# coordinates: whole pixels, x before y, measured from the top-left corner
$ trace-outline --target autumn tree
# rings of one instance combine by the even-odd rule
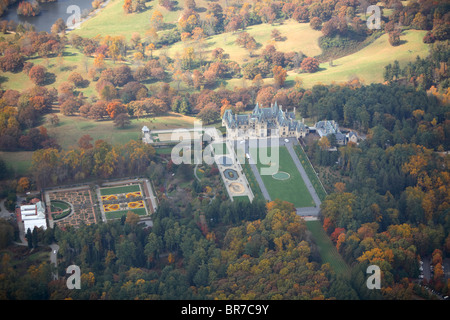
[[[284,85],[287,75],[287,71],[283,68],[280,66],[274,66],[272,70],[275,83],[277,87],[281,87]]]
[[[30,182],[28,178],[26,177],[21,177],[18,182],[17,185],[17,189],[16,189],[18,193],[22,193],[29,189],[30,187]]]
[[[126,107],[120,100],[114,100],[110,102],[109,102],[106,107],[106,110],[111,119],[115,119],[116,116],[127,112]]]
[[[123,128],[131,124],[131,122],[127,113],[121,113],[114,116],[114,126],[121,128]]]
[[[29,72],[29,78],[37,85],[42,85],[44,84],[46,80],[46,76],[47,70],[46,68],[40,65],[36,65],[32,67]]]
[[[60,18],[52,25],[51,30],[51,32],[57,34],[63,32],[67,27],[65,21],[61,18]]]
[[[318,17],[313,17],[310,22],[310,27],[314,30],[320,30],[320,29],[322,25],[322,20]]]
[[[0,59],[0,69],[4,72],[15,72],[19,70],[23,67],[24,59],[22,55],[17,47],[9,47],[3,52],[3,56]]]
[[[162,15],[160,11],[156,10],[155,11],[154,10],[150,19],[150,26],[156,30],[157,31],[161,29],[164,23],[163,15]]]
[[[84,86],[85,81],[81,75],[80,73],[74,71],[74,72],[71,73],[68,78],[68,81],[72,82],[75,86],[76,87],[80,87]]]
[[[319,62],[316,58],[310,57],[304,58],[300,66],[302,70],[309,73],[313,73],[317,71],[319,68]]]
[[[141,12],[146,9],[145,2],[147,1],[143,0],[125,0],[123,5],[123,9],[125,13],[129,14],[130,13]]]
[[[273,29],[271,32],[271,38],[275,41],[281,41],[282,39],[281,32],[277,29]]]
[[[93,148],[93,146],[91,143],[92,140],[93,142],[93,138],[88,134],[86,134],[79,138],[78,142],[78,146],[82,149],[88,150],[89,149]]]
[[[220,113],[217,107],[214,103],[208,103],[197,115],[202,121],[206,125],[214,122],[218,120],[220,116]]]

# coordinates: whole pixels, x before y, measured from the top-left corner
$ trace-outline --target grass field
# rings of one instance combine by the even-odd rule
[[[117,187],[105,188],[100,188],[100,193],[102,196],[118,194],[124,193],[135,192],[141,191],[139,185],[135,184],[133,185],[126,185]]]
[[[106,212],[105,215],[107,219],[118,219],[125,215],[129,212],[132,212],[141,216],[147,215],[147,212],[145,208],[139,208],[137,209],[132,209],[117,211],[110,212]]]
[[[185,116],[174,113],[169,113],[163,116],[152,118],[131,119],[131,124],[123,129],[114,127],[113,121],[96,121],[76,116],[65,116],[59,113],[60,122],[58,126],[54,127],[50,125],[46,125],[48,130],[48,134],[56,139],[63,149],[67,149],[73,146],[77,145],[78,139],[85,134],[89,134],[94,140],[101,139],[113,144],[124,144],[131,140],[137,140],[140,136],[142,127],[145,125],[150,129],[163,129],[190,128],[194,126],[195,117]],[[45,116],[50,118],[50,115]]]
[[[326,84],[324,85],[345,83],[358,77],[366,85],[373,83],[384,83],[383,72],[385,66],[398,60],[401,67],[405,66],[408,62],[415,60],[417,56],[424,58],[429,54],[429,45],[424,44],[422,40],[427,31],[409,30],[405,30],[401,36],[402,44],[396,47],[391,46],[388,41],[388,35],[384,34],[366,47],[357,52],[332,61],[334,66],[330,66],[328,62],[321,63],[319,71],[312,73],[299,73],[294,70],[288,71],[285,86],[289,87],[295,84],[296,77],[302,80],[302,87],[309,89],[318,84]],[[251,80],[237,79],[231,79],[226,81],[226,88],[231,90],[236,87],[247,86],[251,85]],[[274,84],[273,78],[264,78],[264,84]]]
[[[272,200],[279,199],[293,203],[295,207],[311,207],[315,205],[313,200],[303,180],[286,147],[282,146],[279,149],[279,171],[287,172],[290,176],[287,180],[279,180],[275,179],[270,175],[260,175],[268,192]],[[250,153],[253,157],[259,152],[267,152],[264,147],[257,150],[255,149],[250,149]],[[261,174],[261,168],[268,168],[268,165],[262,165],[258,158],[256,165]]]
[[[230,32],[211,36],[206,39],[205,43],[208,57],[211,51],[216,48],[223,48],[225,53],[229,55],[229,59],[241,64],[254,59],[258,57],[259,53],[269,44],[273,44],[279,51],[286,52],[294,51],[298,52],[300,51],[309,56],[314,56],[319,55],[322,51],[317,43],[322,33],[311,29],[308,23],[299,23],[293,20],[288,20],[281,24],[274,25],[268,24],[261,24],[247,27],[245,31],[254,37],[260,47],[254,52],[254,56],[250,59],[249,52],[244,48],[238,46],[235,42],[240,32],[232,33]],[[193,45],[191,43],[178,42],[173,45],[168,47],[167,52],[169,56],[174,57],[176,53],[182,55],[185,47]],[[280,41],[275,42],[271,40],[271,30],[278,29],[284,39]]]
[[[318,248],[323,263],[329,263],[331,267],[337,275],[349,276],[350,272],[350,268],[345,262],[328,236],[323,229],[320,221],[316,220],[317,221],[306,221],[307,228],[311,233]]]
[[[407,62],[414,61],[418,55],[423,58],[429,54],[429,45],[424,44],[422,40],[427,31],[407,30],[401,35],[402,44],[396,47],[391,46],[388,41],[388,35],[385,34],[363,49],[353,54],[334,60],[332,68],[328,62],[320,64],[320,70],[312,74],[298,74],[293,71],[289,71],[286,81],[293,81],[297,77],[301,78],[304,87],[309,88],[318,83],[328,84],[335,83],[344,83],[356,77],[363,81],[366,84],[384,82],[383,75],[383,71],[385,66],[398,60],[402,68]]]
[[[31,166],[32,160],[31,162],[33,151],[24,151],[12,152],[0,151],[0,158],[3,159],[8,167],[12,168],[16,175],[21,176],[28,174]]]
[[[80,28],[70,31],[83,37],[94,37],[98,35],[102,36],[111,35],[117,36],[122,35],[129,40],[131,37],[133,32],[144,34],[146,30],[150,28],[150,17],[155,5],[160,9],[160,6],[156,4],[156,1],[146,2],[147,10],[141,13],[131,14],[125,14],[123,8],[123,1],[119,0],[111,0],[107,6],[101,10],[101,12],[83,23]],[[163,15],[167,14],[167,10],[160,10]]]
[[[41,65],[46,68],[48,73],[54,75],[54,78],[44,85],[48,88],[58,88],[60,84],[68,80],[69,75],[73,72],[79,72],[84,79],[89,79],[88,74],[88,70],[93,64],[94,57],[86,57],[76,49],[70,46],[66,46],[63,53],[62,57],[58,57],[52,56],[48,58],[37,57],[33,57],[27,60],[35,65]],[[14,73],[10,72],[5,72],[1,74],[7,79],[2,84],[3,89],[11,89],[21,91],[29,89],[34,87],[34,83],[29,78],[25,72],[18,72]],[[76,88],[76,91],[87,97],[97,94],[91,81],[90,85],[84,88]],[[113,62],[107,58],[104,63],[110,67],[114,66]]]

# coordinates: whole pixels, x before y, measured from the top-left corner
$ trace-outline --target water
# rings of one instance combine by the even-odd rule
[[[27,22],[34,25],[37,31],[45,31],[50,32],[51,26],[55,23],[57,19],[62,18],[67,24],[67,19],[74,13],[72,12],[67,13],[67,8],[71,5],[76,5],[80,7],[82,15],[87,10],[92,10],[92,0],[57,0],[56,2],[46,3],[40,3],[41,13],[35,17],[30,17],[18,16],[16,12],[19,1],[15,4],[9,7],[6,13],[0,17],[1,20],[12,20],[18,23],[23,23]]]

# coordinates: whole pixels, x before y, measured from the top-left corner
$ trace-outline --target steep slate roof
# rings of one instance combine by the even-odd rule
[[[260,108],[258,102],[251,114],[241,115],[233,115],[232,111],[228,108],[223,115],[223,119],[227,124],[230,128],[234,128],[238,125],[247,125],[253,122],[265,122],[268,124],[268,128],[275,128],[279,126],[287,126],[289,129],[289,131],[299,131],[305,129],[306,127],[303,123],[295,119],[295,112],[283,112],[276,102],[270,107],[266,108]]]

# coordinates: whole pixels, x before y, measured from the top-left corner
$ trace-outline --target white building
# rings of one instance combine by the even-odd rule
[[[150,135],[150,131],[148,127],[144,125],[142,129],[142,135],[143,133],[142,141],[147,144],[152,143],[152,140]]]
[[[46,229],[47,225],[45,213],[45,208],[42,202],[40,200],[34,204],[30,205],[24,205],[20,207],[22,222],[23,220],[25,234],[29,228],[32,231],[34,227]]]

